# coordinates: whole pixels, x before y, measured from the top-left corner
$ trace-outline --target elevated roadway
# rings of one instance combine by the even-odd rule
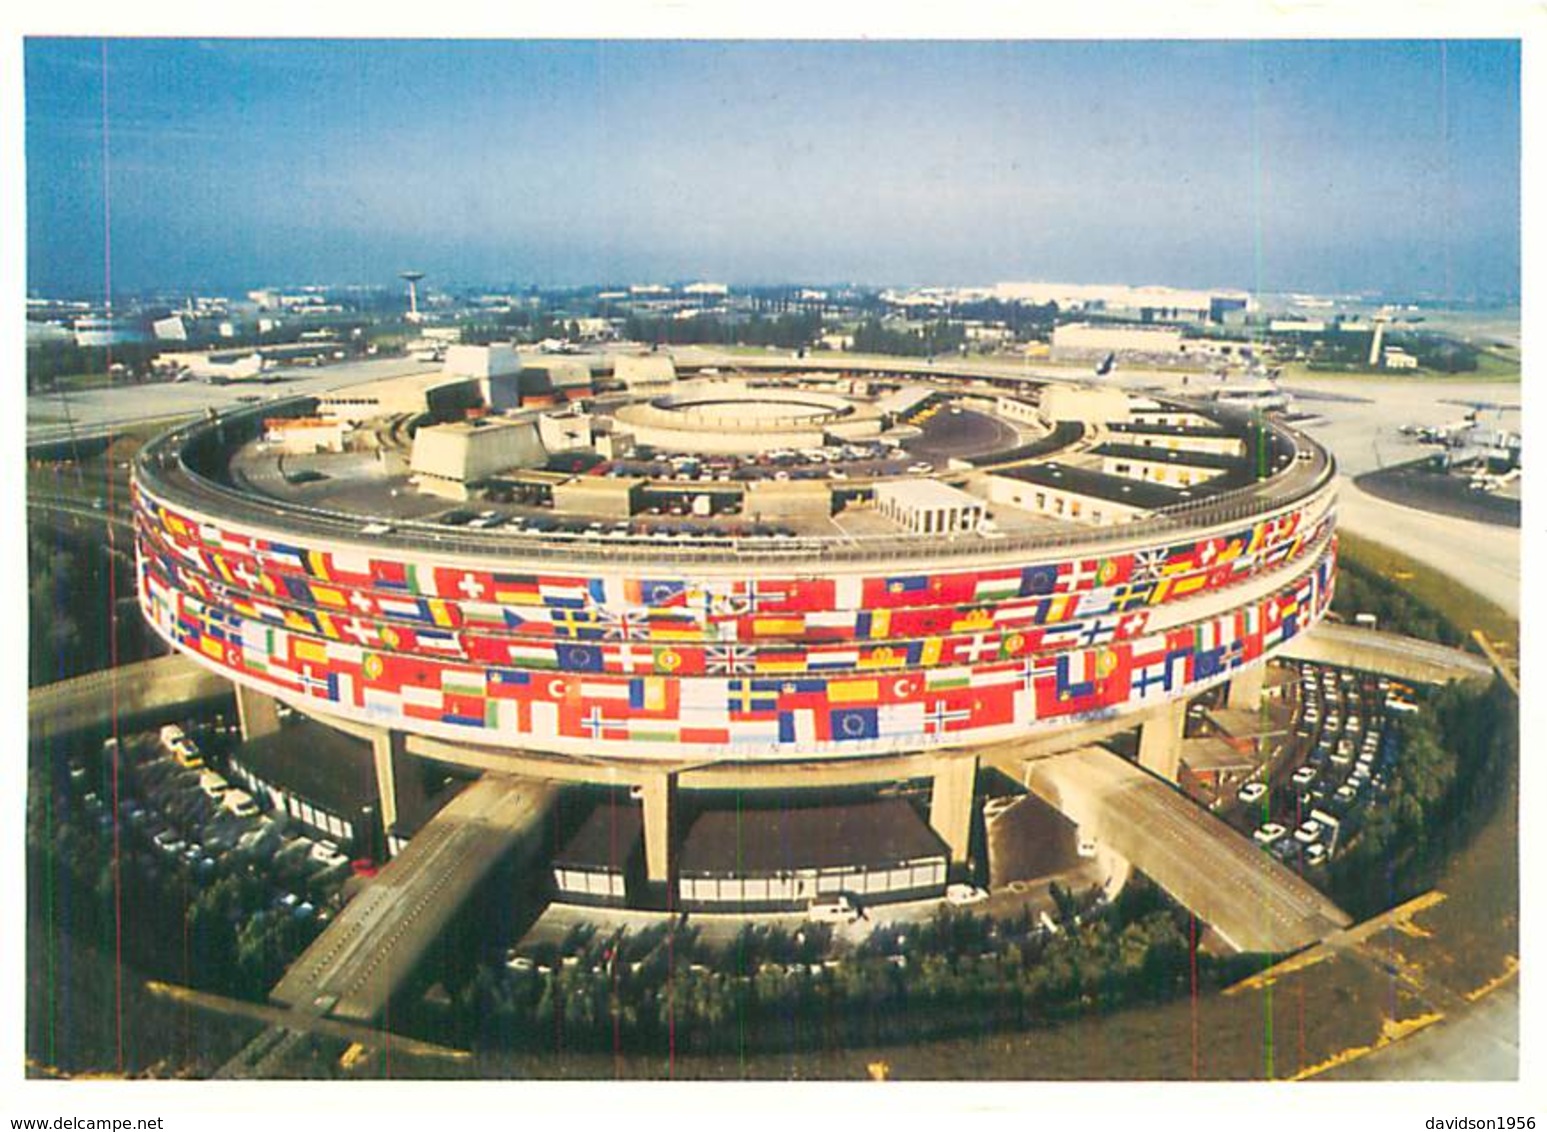
[[[1454,648],[1410,637],[1324,621],[1311,632],[1295,638],[1281,650],[1284,657],[1352,667],[1404,680],[1437,684],[1453,680],[1490,679],[1494,668],[1486,659]]]
[[[108,726],[116,719],[122,723],[172,719],[196,705],[230,699],[233,695],[231,681],[178,654],[98,671],[29,690],[28,723],[30,741],[39,742]]]
[[[540,845],[542,826],[557,797],[559,788],[547,783],[488,774],[453,798],[345,907],[342,912],[291,966],[269,996],[286,1013],[217,1071],[217,1078],[250,1078],[282,1075],[287,1063],[304,1050],[309,1035],[329,1032],[323,1021],[368,1027],[382,1017],[393,997],[413,975],[450,920],[494,868],[512,852],[525,856]]]
[[[557,796],[557,787],[546,783],[491,775],[480,779],[447,804],[359,894],[297,960],[271,993],[271,1000],[295,1009],[312,1010],[340,1019],[364,1023],[374,1021],[438,937],[447,922],[496,864],[517,847],[536,848],[540,829]]]
[[[1280,954],[1301,950],[1350,925],[1350,918],[1299,876],[1166,783],[1102,748],[1085,748],[1028,764],[1027,783],[1032,792],[1070,817],[1087,833],[1130,861],[1240,951]]]

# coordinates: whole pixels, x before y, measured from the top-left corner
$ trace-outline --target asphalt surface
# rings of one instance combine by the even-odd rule
[[[306,1011],[325,1001],[324,1013],[367,1024],[375,1020],[469,894],[510,848],[536,830],[558,794],[554,786],[488,775],[467,788],[443,808],[361,892],[292,965],[271,994],[272,1000]]]
[[[401,357],[350,362],[319,368],[281,368],[269,372],[274,381],[214,385],[199,381],[154,383],[56,393],[37,393],[27,397],[27,432],[29,440],[64,438],[70,434],[85,435],[144,421],[202,414],[212,407],[218,410],[235,409],[254,397],[267,400],[304,395],[314,395],[360,383],[434,370],[434,364]]]
[[[1346,915],[1303,879],[1172,787],[1107,751],[1089,748],[1034,763],[1028,780],[1034,792],[1073,817],[1091,815],[1095,836],[1126,858],[1243,952],[1288,953],[1318,941],[1350,923]]]

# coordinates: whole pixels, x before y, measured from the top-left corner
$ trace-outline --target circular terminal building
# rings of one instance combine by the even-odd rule
[[[140,606],[170,645],[235,682],[248,728],[260,732],[268,697],[369,746],[381,792],[377,819],[390,845],[411,831],[404,783],[421,765],[523,774],[610,791],[555,858],[561,893],[607,903],[664,890],[683,907],[796,907],[822,892],[856,891],[875,901],[937,892],[969,855],[976,769],[995,754],[1114,722],[1177,718],[1187,697],[1223,681],[1260,690],[1265,659],[1322,615],[1331,597],[1335,549],[1333,463],[1325,450],[1283,424],[1212,405],[1088,385],[895,368],[775,368],[677,374],[664,356],[649,354],[602,371],[548,375],[491,364],[473,378],[439,375],[267,405],[177,429],[145,447],[135,471]],[[913,824],[905,799],[878,787],[924,779],[930,788]]]

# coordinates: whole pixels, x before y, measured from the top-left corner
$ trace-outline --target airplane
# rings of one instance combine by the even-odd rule
[[[259,352],[255,352],[227,361],[216,361],[211,358],[201,361],[196,361],[185,368],[184,373],[192,378],[207,381],[211,384],[223,384],[242,381],[267,380],[263,375],[268,365]]]

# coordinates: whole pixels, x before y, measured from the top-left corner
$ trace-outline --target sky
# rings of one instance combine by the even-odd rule
[[[430,284],[578,284],[705,279],[740,284],[784,282],[967,285],[1029,279],[1508,300],[1520,291],[1520,48],[1515,40],[1321,41],[796,42],[155,40],[29,38],[24,46],[28,293],[90,297],[156,289],[218,291],[297,283],[386,283],[408,267],[427,272]]]

